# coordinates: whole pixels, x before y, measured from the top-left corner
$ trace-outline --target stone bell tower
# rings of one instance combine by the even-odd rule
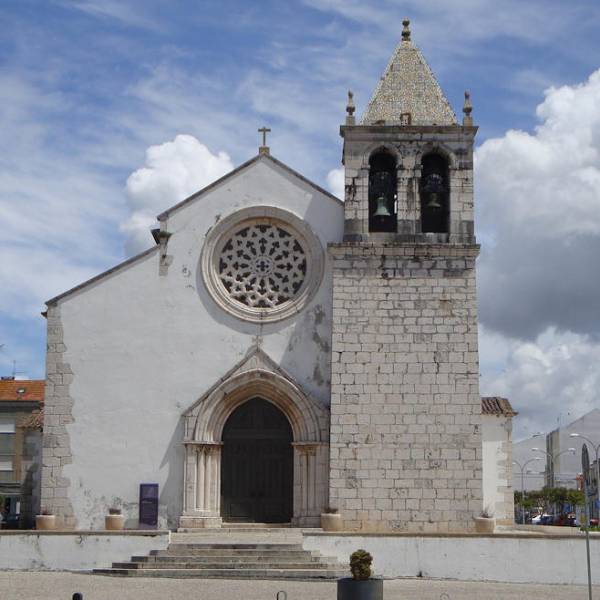
[[[413,45],[407,19],[401,39],[358,125],[355,121],[353,97],[349,92],[346,122],[341,128],[345,174],[345,232],[343,242],[328,247],[333,260],[333,307],[330,504],[340,510],[347,528],[376,531],[469,531],[482,508],[482,460],[475,269],[479,247],[475,242],[473,222],[473,144],[477,128],[472,125],[470,97],[466,93],[461,126],[419,49]]]

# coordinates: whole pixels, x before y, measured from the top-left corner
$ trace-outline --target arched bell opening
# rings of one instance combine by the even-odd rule
[[[438,153],[431,153],[424,156],[422,160],[422,173],[420,183],[421,221],[421,232],[426,233],[449,233],[449,169],[447,159]]]
[[[288,419],[275,405],[257,396],[247,401],[233,411],[223,427],[221,458],[221,516],[225,522],[289,523],[292,519],[294,473],[293,464],[293,433]]]
[[[396,158],[383,149],[372,154],[369,160],[369,232],[395,232],[397,228],[397,191]]]

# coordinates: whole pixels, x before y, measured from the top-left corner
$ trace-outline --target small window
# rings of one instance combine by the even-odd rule
[[[11,456],[1,456],[0,454],[0,472],[9,472],[13,471],[13,457]]]
[[[384,150],[372,155],[369,162],[370,167],[369,178],[369,232],[395,232],[397,228],[397,197],[396,164],[395,158]]]
[[[0,434],[0,455],[6,455],[15,453],[15,435],[9,434]]]
[[[0,434],[15,434],[15,423],[14,419],[4,419],[0,418]]]
[[[448,163],[444,157],[436,153],[432,153],[423,157],[422,166],[422,173],[420,185],[421,207],[421,232],[426,233],[449,233],[449,206]]]

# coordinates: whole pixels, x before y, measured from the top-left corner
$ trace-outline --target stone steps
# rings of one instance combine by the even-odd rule
[[[279,552],[284,551],[303,551],[301,544],[285,543],[264,543],[256,542],[248,543],[244,542],[232,543],[183,543],[171,543],[166,552],[176,551],[180,549],[213,551],[215,550],[222,551],[226,550],[231,551],[256,551],[254,550]],[[151,551],[154,552],[165,552],[164,550],[161,551]]]
[[[235,564],[240,563],[255,562],[258,556],[262,559],[269,562],[286,563],[293,563],[298,562],[309,563],[323,561],[324,557],[310,553],[296,552],[278,553],[260,553],[252,552],[236,554],[211,553],[204,554],[168,554],[144,556],[133,556],[130,562],[143,563],[150,563],[155,564],[184,562],[201,564],[210,562],[229,563]]]
[[[232,563],[224,564],[218,561],[206,562],[188,562],[186,561],[162,564],[158,563],[130,562],[123,562],[113,563],[113,568],[122,569],[151,569],[155,570],[164,569],[170,570],[187,569],[221,569],[225,566],[229,569],[243,569],[247,570],[268,569],[314,569],[318,570],[323,569],[334,568],[338,565],[321,562],[309,563],[311,562],[268,562],[257,560],[252,562]]]
[[[318,569],[267,569],[263,568],[257,569],[128,569],[113,568],[109,569],[95,569],[94,573],[103,575],[133,577],[189,578],[247,579],[278,580],[334,580],[348,575],[348,571],[341,569],[332,570]]]
[[[219,528],[199,528],[181,527],[177,529],[177,533],[199,533],[212,532],[216,531],[221,533],[226,532],[244,532],[262,532],[266,533],[275,532],[283,532],[290,531],[292,528],[290,523],[284,523],[280,524],[276,523],[256,523],[241,522],[237,523],[228,523]]]
[[[112,568],[93,570],[98,574],[120,576],[141,577],[260,579],[290,579],[299,580],[322,579],[335,579],[348,575],[347,569],[340,565],[332,558],[324,557],[317,552],[304,550],[300,544],[274,543],[179,543],[171,543],[166,550],[153,551],[147,556],[133,556],[130,561],[113,563]]]

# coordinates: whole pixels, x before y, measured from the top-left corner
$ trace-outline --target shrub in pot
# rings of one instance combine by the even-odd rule
[[[36,530],[56,530],[56,518],[54,514],[50,511],[46,509],[42,509],[41,514],[36,516]]]
[[[477,533],[489,534],[494,533],[495,527],[495,518],[493,512],[490,507],[486,507],[480,514],[480,516],[474,518],[475,520],[475,529]]]
[[[105,518],[105,530],[122,530],[124,527],[124,518],[121,513],[121,509],[113,507],[114,508],[109,508],[109,514]]]
[[[337,508],[326,507],[321,515],[321,526],[324,531],[331,531],[329,532],[341,531],[343,528],[343,524],[341,516],[339,513]]]
[[[373,560],[371,554],[363,549],[359,549],[350,555],[350,569],[352,574],[352,578],[343,578],[338,580],[337,585],[337,600],[383,600],[383,580],[379,579],[371,578],[372,572],[371,565]]]

